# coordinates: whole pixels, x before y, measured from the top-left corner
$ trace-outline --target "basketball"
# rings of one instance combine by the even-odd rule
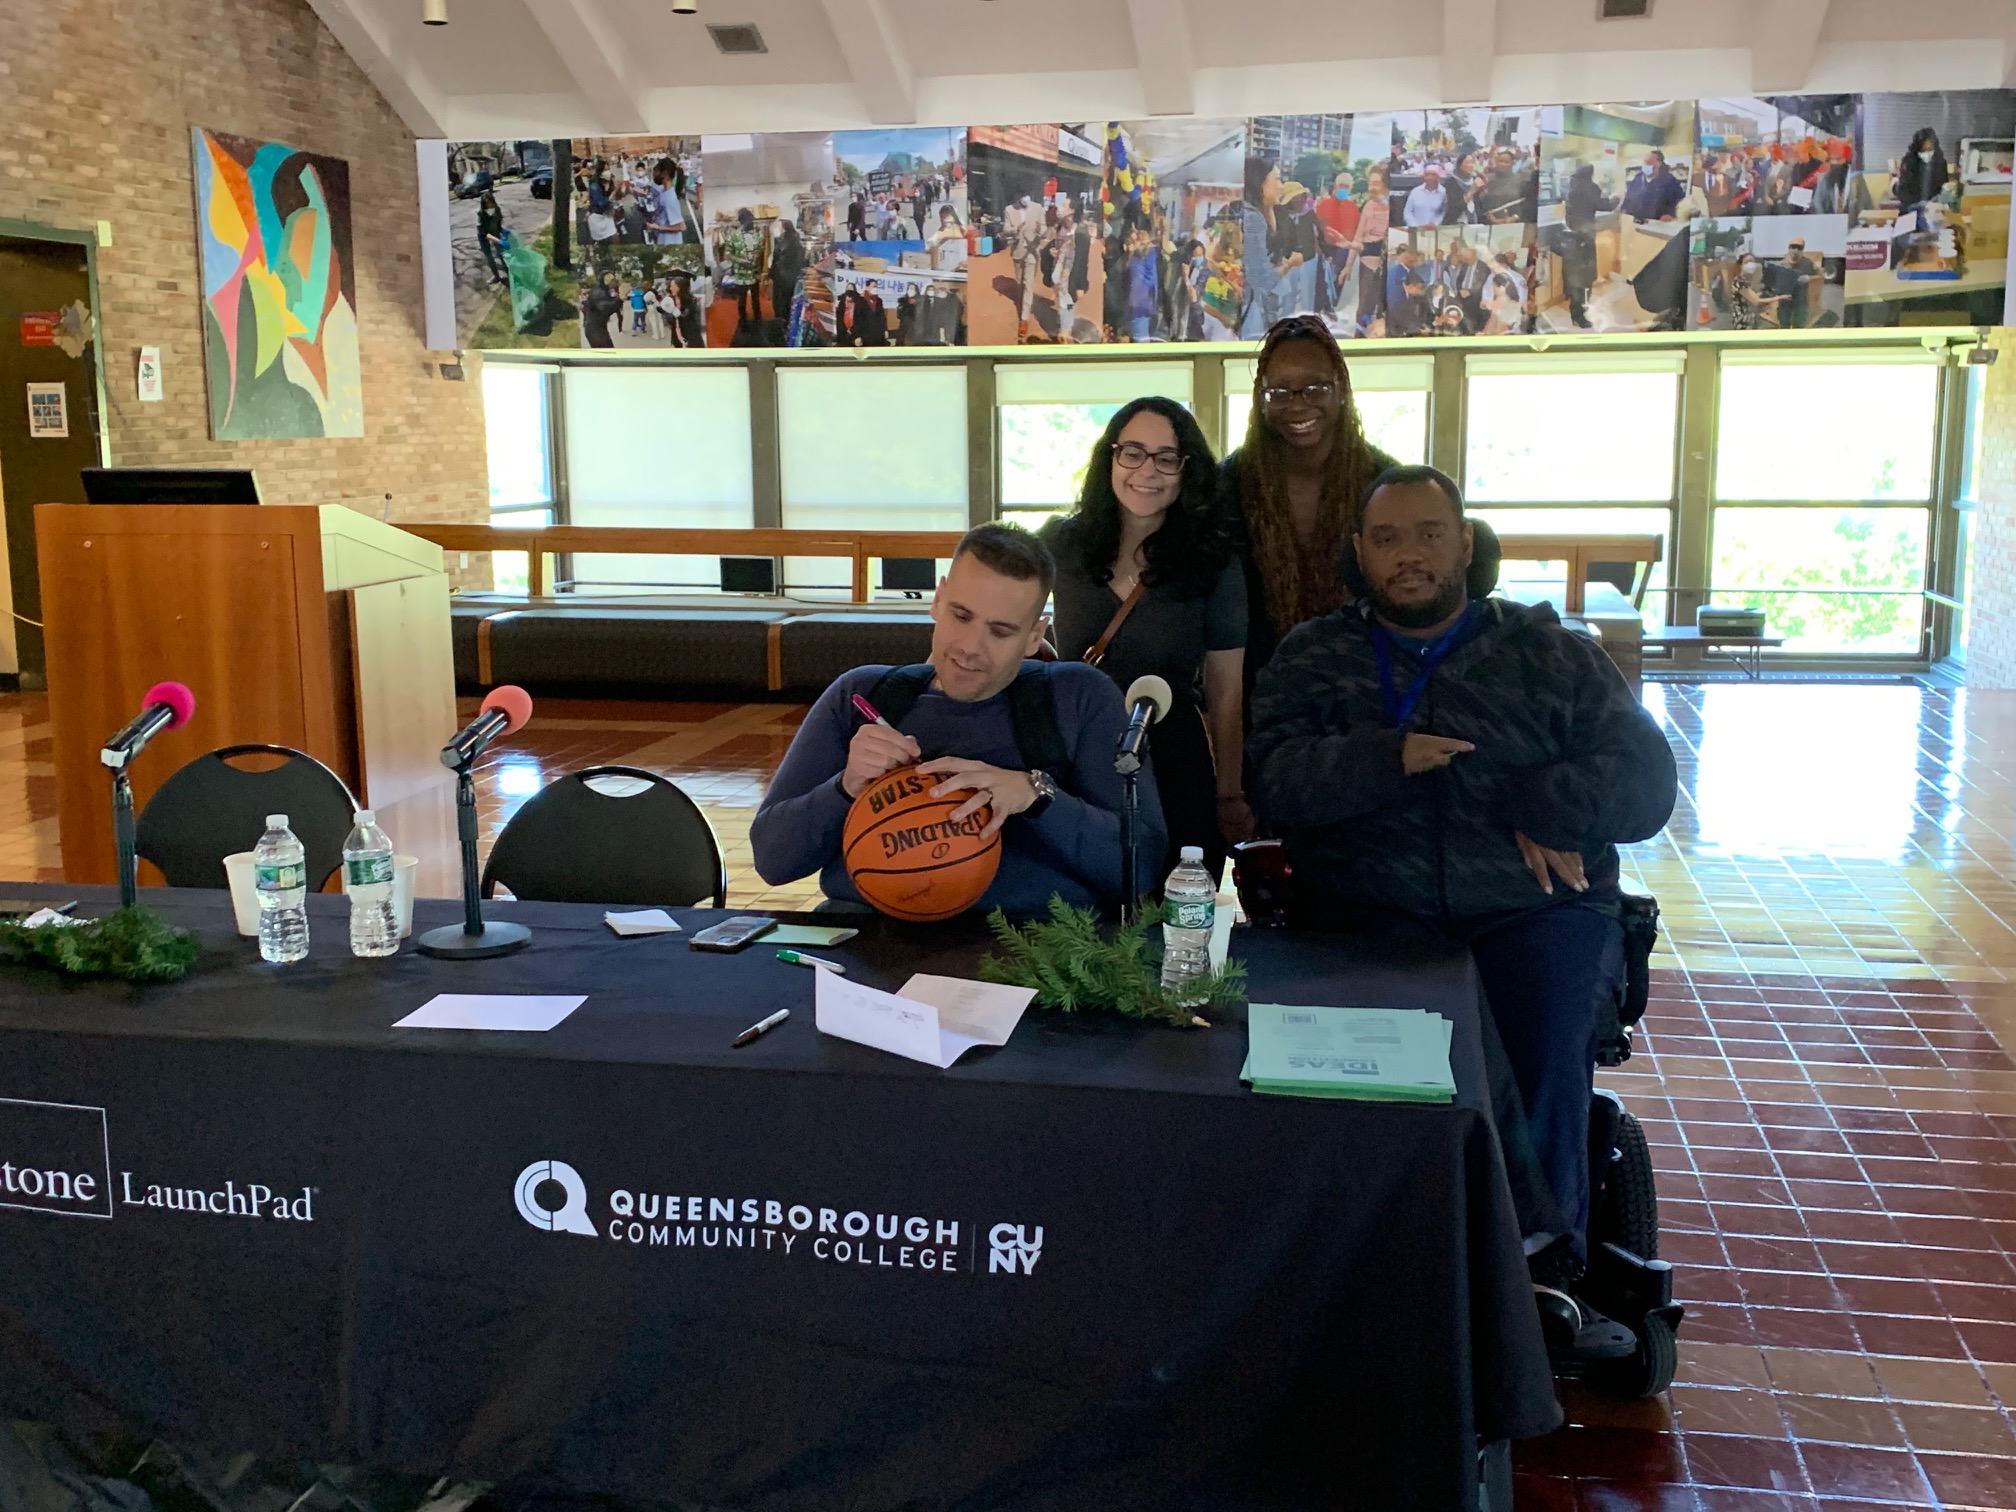
[[[957,791],[933,798],[931,789],[940,779],[907,767],[889,773],[864,788],[852,804],[843,832],[843,863],[862,899],[886,915],[909,922],[929,922],[951,918],[976,904],[994,879],[1000,860],[1000,833],[980,838],[992,815],[988,807],[954,823],[950,817],[970,798],[970,791]]]

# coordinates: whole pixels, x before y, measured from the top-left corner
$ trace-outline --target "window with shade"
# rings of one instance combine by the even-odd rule
[[[1591,562],[1583,588],[1589,612],[1621,614],[1638,607],[1649,627],[1664,624],[1675,505],[1682,354],[1676,351],[1630,352],[1475,353],[1465,363],[1465,442],[1461,478],[1467,502],[1500,536],[1656,538],[1659,561],[1646,566],[1631,559],[1639,542],[1620,543],[1619,560]],[[1561,604],[1567,593],[1567,560],[1512,557],[1502,565],[1500,585],[1510,598]]]
[[[1079,498],[1090,451],[1120,407],[1140,396],[1160,395],[1193,409],[1193,369],[1189,362],[1088,362],[1004,363],[995,366],[1000,516],[1034,530],[1054,515],[1070,510]]]
[[[1789,653],[1866,653],[1916,656],[1924,645],[1932,495],[1942,366],[1935,355],[1918,348],[1828,352],[1726,351],[1720,363],[1710,580],[1713,601],[1760,608]]]
[[[1368,440],[1400,463],[1417,464],[1427,461],[1433,362],[1429,357],[1375,357],[1348,359],[1348,373],[1362,428]],[[1252,358],[1225,359],[1225,439],[1228,452],[1241,446],[1249,427],[1257,362]]]
[[[962,366],[852,365],[784,368],[777,373],[778,439],[783,525],[788,529],[815,530],[964,532],[968,523],[969,495],[966,370]],[[851,564],[842,558],[787,558],[784,579],[790,590],[846,597],[851,583]],[[893,582],[886,561],[870,586]]]
[[[744,529],[754,525],[749,376],[745,367],[691,364],[644,366],[599,365],[566,367],[562,387],[569,523],[579,526]],[[566,580],[577,593],[617,593],[719,591],[722,561],[718,556],[575,553],[566,565]]]
[[[555,493],[551,451],[550,397],[555,368],[488,362],[482,370],[491,525],[499,527],[538,528],[555,523]],[[523,593],[528,589],[529,560],[525,552],[492,553],[492,583],[496,591]]]

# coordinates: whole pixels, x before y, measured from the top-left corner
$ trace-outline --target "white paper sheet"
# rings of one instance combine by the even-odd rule
[[[820,971],[815,986],[816,1024],[820,1031],[946,1069],[969,1049],[1005,1044],[1034,995],[1034,990],[924,974],[913,976],[897,994],[887,993]]]
[[[557,1026],[585,1001],[585,995],[564,996],[443,994],[437,996],[392,1026],[400,1028],[464,1029],[545,1032]]]
[[[618,936],[646,935],[681,931],[681,926],[661,908],[623,913],[605,912],[605,922]]]

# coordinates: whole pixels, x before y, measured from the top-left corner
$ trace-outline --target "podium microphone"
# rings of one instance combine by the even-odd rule
[[[439,754],[442,764],[452,770],[461,771],[476,759],[499,736],[514,732],[526,724],[531,715],[532,701],[523,689],[514,685],[504,685],[493,689],[485,698],[476,718],[455,735]]]
[[[485,921],[481,909],[477,846],[477,815],[472,771],[475,760],[499,736],[522,728],[530,717],[533,702],[523,688],[507,685],[493,689],[485,698],[477,717],[441,749],[441,761],[457,774],[457,815],[463,877],[464,921],[459,925],[446,925],[423,933],[415,943],[421,952],[445,959],[478,959],[499,956],[523,947],[530,940],[527,927],[508,921]]]
[[[1167,716],[1173,704],[1173,694],[1169,684],[1160,676],[1144,675],[1130,684],[1124,700],[1130,712],[1128,724],[1118,744],[1115,761],[1115,771],[1124,776],[1137,773],[1143,764],[1143,754],[1149,726]]]
[[[101,763],[115,771],[120,771],[159,731],[178,728],[187,723],[194,711],[195,701],[192,691],[181,682],[165,681],[151,687],[144,697],[142,712],[106,742],[101,752]]]

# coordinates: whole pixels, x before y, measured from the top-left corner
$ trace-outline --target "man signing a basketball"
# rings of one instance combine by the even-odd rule
[[[1019,527],[989,523],[965,534],[933,599],[931,662],[915,667],[864,666],[851,669],[826,689],[802,722],[750,826],[755,868],[765,881],[777,886],[816,872],[830,901],[861,904],[842,858],[842,836],[851,804],[866,786],[890,771],[918,763],[944,793],[971,791],[952,821],[991,809],[985,835],[1002,834],[999,870],[975,906],[1023,918],[1045,912],[1053,895],[1076,906],[1116,902],[1121,894],[1119,816],[1122,786],[1112,763],[1127,717],[1112,680],[1086,664],[1034,660],[1044,637],[1055,566],[1044,544]],[[1148,890],[1160,876],[1167,841],[1151,771],[1142,770],[1135,897]],[[885,722],[874,722],[856,706],[864,700]]]

